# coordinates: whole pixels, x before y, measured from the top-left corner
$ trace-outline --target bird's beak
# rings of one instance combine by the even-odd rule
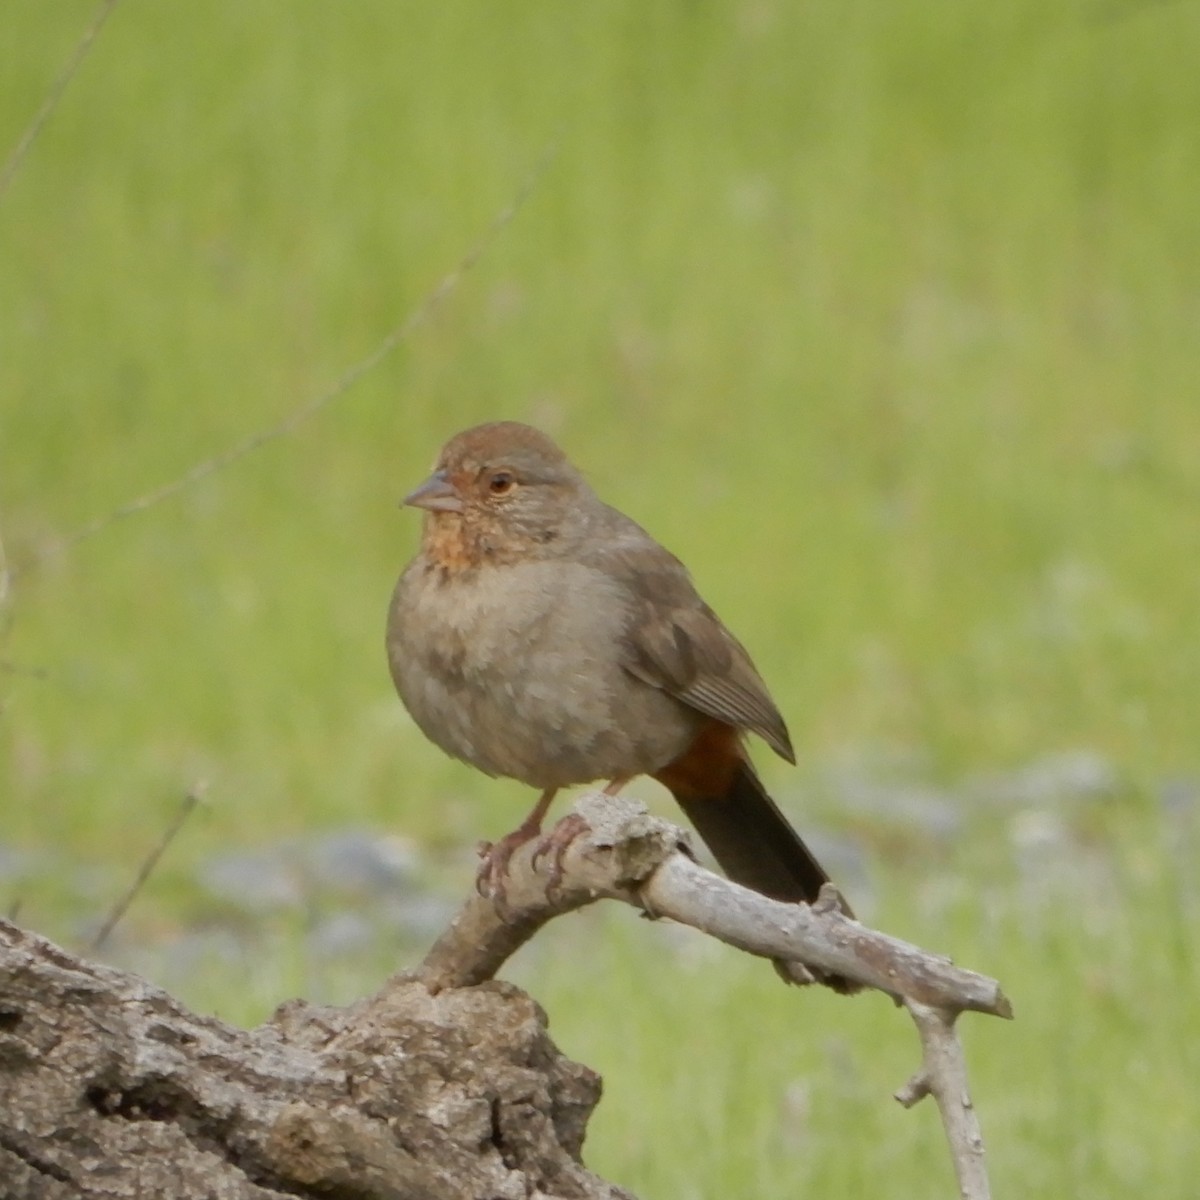
[[[461,513],[464,508],[463,502],[444,471],[438,470],[413,491],[404,498],[403,505],[418,507],[432,511]]]

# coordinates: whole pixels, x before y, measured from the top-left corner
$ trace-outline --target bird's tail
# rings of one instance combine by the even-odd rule
[[[743,760],[719,794],[703,795],[681,789],[674,794],[685,814],[730,879],[771,898],[787,902],[814,902],[829,876],[765,790],[751,765]]]
[[[829,876],[765,790],[749,761],[739,752],[735,758],[711,745],[704,747],[702,738],[692,752],[655,776],[670,789],[690,821],[729,878],[768,897],[782,902],[815,902]],[[836,990],[849,993],[859,990],[859,986],[846,978],[814,972],[821,981]],[[854,915],[843,901],[842,910],[848,917]]]

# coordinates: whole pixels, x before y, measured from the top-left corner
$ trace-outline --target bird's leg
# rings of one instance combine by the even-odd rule
[[[512,856],[521,846],[539,836],[545,816],[557,792],[556,787],[543,791],[534,807],[517,828],[494,843],[482,843],[480,847],[481,862],[476,877],[476,887],[479,894],[490,897],[502,912],[506,907],[505,888],[508,866]]]
[[[546,890],[548,898],[555,899],[560,889],[563,875],[563,856],[573,840],[588,829],[585,819],[573,811],[557,823],[550,833],[541,839],[533,856],[532,863],[536,870],[540,859],[549,856],[550,867]],[[604,788],[602,794],[613,797],[634,777],[630,775],[614,778]]]

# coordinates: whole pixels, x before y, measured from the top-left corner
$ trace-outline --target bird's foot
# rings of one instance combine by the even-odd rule
[[[865,985],[857,981],[799,961],[778,958],[771,961],[778,976],[787,984],[797,986],[821,985],[843,995],[854,995],[864,990]]]
[[[564,855],[575,839],[590,829],[586,820],[577,813],[572,812],[563,817],[548,834],[542,837],[535,850],[532,859],[533,868],[537,870],[543,857],[549,860],[549,868],[546,886],[546,897],[553,902],[561,898],[561,888],[564,871],[563,864]]]
[[[509,864],[516,851],[540,835],[540,825],[523,824],[494,843],[482,842],[479,846],[480,864],[476,874],[476,889],[479,895],[491,900],[502,920],[509,921],[512,911],[507,899],[507,888]]]

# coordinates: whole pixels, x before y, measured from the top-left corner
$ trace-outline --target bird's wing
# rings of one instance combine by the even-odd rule
[[[620,582],[631,603],[622,649],[622,665],[630,674],[726,724],[758,734],[787,761],[796,761],[786,725],[745,649],[699,596],[684,565],[630,520],[628,525],[603,540],[603,546],[596,549],[596,565]]]

